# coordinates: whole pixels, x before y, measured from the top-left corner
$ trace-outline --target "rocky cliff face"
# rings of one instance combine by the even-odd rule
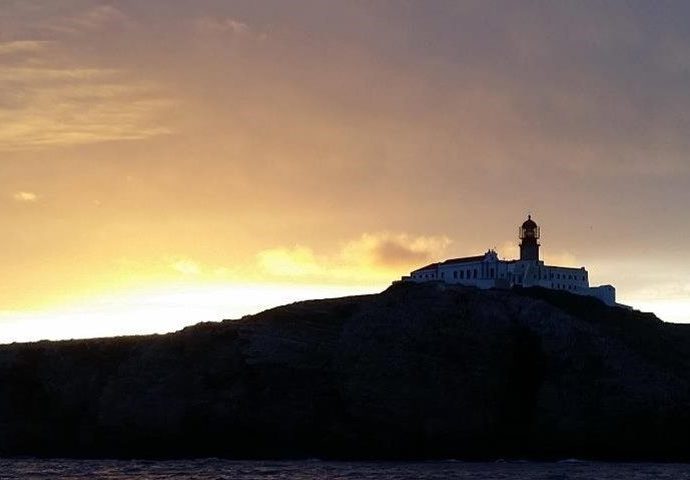
[[[219,456],[242,457],[418,458],[574,457],[654,459],[690,459],[690,328],[663,323],[654,316],[605,306],[594,299],[546,290],[488,291],[432,284],[412,285],[402,284],[376,295],[295,303],[238,320],[198,325],[170,335],[0,346],[0,455],[100,456]]]

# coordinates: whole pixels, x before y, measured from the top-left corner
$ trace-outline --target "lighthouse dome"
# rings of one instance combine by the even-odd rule
[[[538,248],[537,241],[540,237],[540,230],[537,224],[531,219],[531,215],[528,215],[528,219],[522,224],[519,230],[519,237],[522,241],[521,248],[526,244],[532,244]],[[533,257],[535,255],[529,255],[529,257]],[[523,259],[522,254],[521,255],[521,259]]]
[[[522,224],[522,228],[526,230],[529,229],[535,229],[537,226],[536,222],[535,222],[531,219],[531,215],[528,215],[528,219]]]

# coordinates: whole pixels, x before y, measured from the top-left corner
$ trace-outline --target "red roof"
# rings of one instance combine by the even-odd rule
[[[478,262],[484,260],[485,256],[486,255],[478,255],[476,256],[465,257],[450,259],[443,262],[441,263],[445,265],[450,264],[452,264]]]
[[[438,262],[434,263],[433,263],[421,268],[417,269],[412,272],[414,272],[431,269],[435,269],[439,264]]]
[[[414,270],[413,273],[425,270],[434,269],[441,265],[461,264],[466,263],[470,263],[482,261],[485,257],[485,255],[479,255],[475,256],[465,257],[450,259],[442,262],[438,262],[430,264],[418,269]]]

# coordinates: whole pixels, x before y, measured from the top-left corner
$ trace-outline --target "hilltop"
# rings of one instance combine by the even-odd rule
[[[381,294],[294,303],[237,320],[201,324],[167,335],[6,345],[0,347],[0,454],[87,457],[170,457],[215,456],[246,458],[570,458],[690,460],[687,433],[690,429],[690,326],[663,323],[653,315],[607,306],[595,298],[542,289],[487,290],[431,283],[394,285]]]

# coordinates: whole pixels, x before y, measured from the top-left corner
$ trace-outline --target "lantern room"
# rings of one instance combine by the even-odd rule
[[[528,219],[523,223],[519,230],[519,237],[521,241],[520,246],[520,260],[539,261],[539,250],[540,244],[537,242],[540,237],[540,227],[531,219],[531,215],[528,215]]]

